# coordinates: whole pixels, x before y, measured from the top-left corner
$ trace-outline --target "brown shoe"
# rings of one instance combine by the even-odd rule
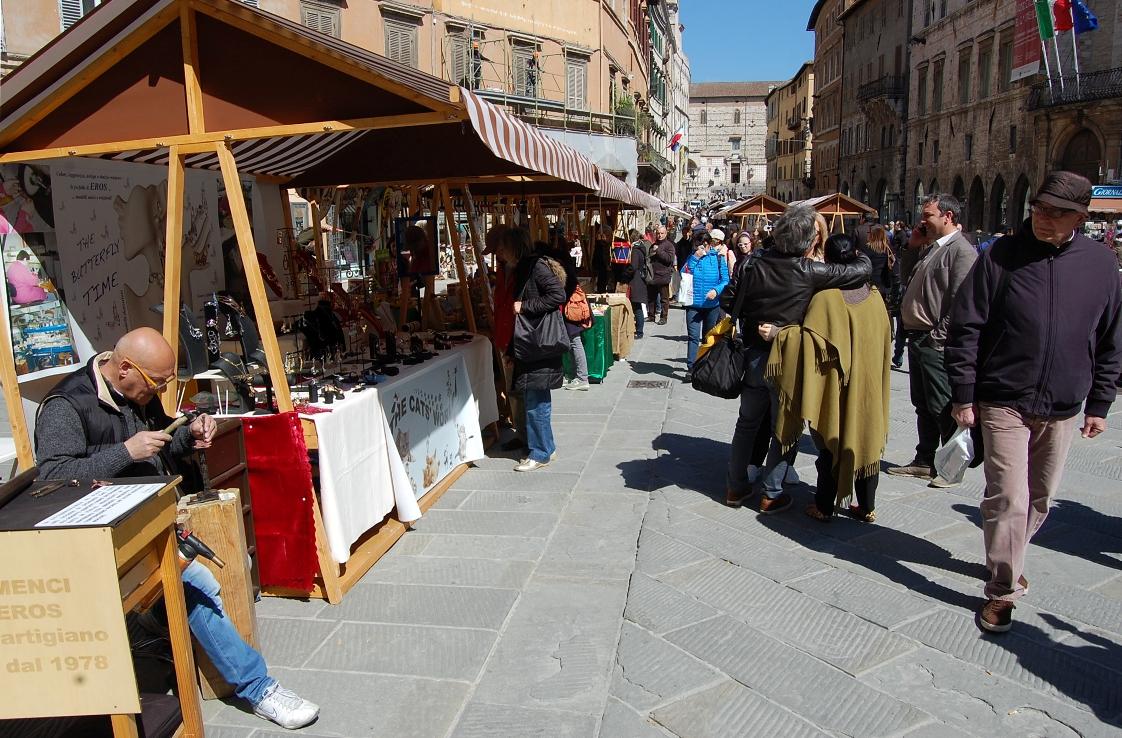
[[[887,469],[887,473],[896,476],[906,476],[929,480],[932,480],[936,474],[934,467],[923,463],[918,460],[913,460],[906,465],[894,467]]]
[[[1018,583],[1021,587],[1024,594],[1027,594],[1029,587],[1029,583],[1026,577],[1022,575],[1018,578]]]
[[[764,496],[761,500],[759,512],[764,515],[773,514],[783,511],[790,507],[793,501],[792,497],[788,493],[784,492],[774,499]]]
[[[731,508],[740,508],[748,500],[753,497],[756,491],[754,487],[750,487],[748,491],[740,493],[730,488],[726,488],[726,505]]]
[[[1015,607],[1014,603],[1009,601],[989,599],[978,612],[977,619],[979,627],[986,631],[997,633],[1003,633],[1011,630],[1012,612]]]
[[[867,510],[857,505],[851,505],[846,511],[849,516],[859,521],[871,523],[876,521],[876,512],[872,510]]]
[[[829,523],[832,519],[832,515],[822,512],[815,503],[809,503],[804,509],[804,513],[809,517],[820,522]]]

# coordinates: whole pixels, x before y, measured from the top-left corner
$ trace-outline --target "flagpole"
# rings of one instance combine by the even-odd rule
[[[1080,93],[1081,80],[1080,79],[1080,69],[1078,55],[1077,38],[1078,34],[1073,30],[1071,36],[1072,37],[1073,55],[1075,73],[1076,95],[1078,100]]]
[[[1053,44],[1057,65],[1057,75],[1059,79],[1062,94],[1065,90],[1065,88],[1062,65],[1058,45],[1058,40],[1056,36],[1052,36]]]
[[[1042,38],[1041,40],[1042,58],[1045,66],[1048,83],[1051,102],[1054,102],[1054,90],[1049,62],[1045,42]]]

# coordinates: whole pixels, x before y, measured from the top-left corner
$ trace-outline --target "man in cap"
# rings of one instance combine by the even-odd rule
[[[1081,407],[1084,413],[1081,435],[1090,439],[1103,432],[1122,364],[1122,291],[1113,255],[1080,232],[1091,198],[1091,182],[1077,174],[1061,171],[1048,174],[1031,203],[1031,214],[1017,233],[999,240],[985,252],[955,298],[945,354],[953,399],[953,417],[961,427],[980,425],[984,441],[986,489],[981,508],[989,580],[976,622],[985,632],[1009,631],[1014,603],[1027,592],[1028,582],[1023,575],[1027,543],[1044,522],[1058,485]]]

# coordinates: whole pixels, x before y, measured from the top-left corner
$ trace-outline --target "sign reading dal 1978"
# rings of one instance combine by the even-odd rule
[[[0,532],[0,561],[5,562],[0,577],[0,719],[78,715],[135,713],[140,712],[136,683],[126,634],[110,528],[96,528]]]

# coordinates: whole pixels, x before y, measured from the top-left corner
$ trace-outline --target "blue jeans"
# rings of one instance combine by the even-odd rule
[[[718,306],[711,307],[686,307],[686,323],[688,340],[687,351],[687,371],[691,370],[696,358],[699,345],[703,336],[709,332],[718,322],[721,312]]]
[[[645,325],[644,308],[644,303],[632,301],[631,304],[633,309],[635,324],[635,337],[642,337]]]
[[[784,454],[774,435],[774,424],[778,414],[778,395],[774,388],[764,379],[770,348],[750,347],[745,350],[745,377],[740,399],[740,408],[730,448],[730,458],[726,484],[731,491],[744,492],[749,484],[747,474],[758,432],[765,432],[772,435],[766,459],[760,473],[766,496],[773,499],[783,492],[783,481],[788,468],[794,461],[797,451],[797,445]],[[770,407],[771,427],[760,428]]]
[[[243,640],[223,610],[219,593],[219,583],[208,569],[195,560],[183,572],[182,576],[189,626],[193,635],[223,678],[234,687],[236,695],[254,705],[261,701],[265,691],[276,681],[267,676],[267,668],[263,657]]]
[[[527,443],[529,450],[529,458],[540,463],[547,462],[556,449],[551,424],[552,407],[550,390],[527,389],[524,394],[526,419]]]

